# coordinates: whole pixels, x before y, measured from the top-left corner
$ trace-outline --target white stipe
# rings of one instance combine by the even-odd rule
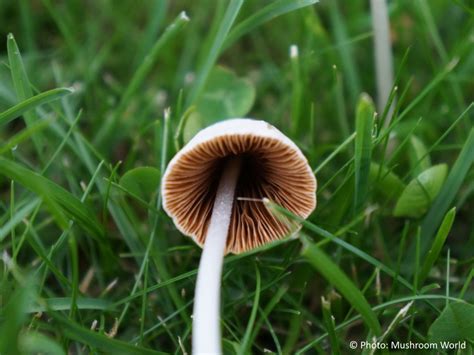
[[[228,234],[236,185],[240,169],[241,161],[237,157],[229,160],[224,168],[219,184],[200,262],[195,293],[192,336],[193,354],[222,354],[221,342],[220,307],[221,279],[223,260]]]
[[[380,113],[384,112],[385,107],[388,101],[393,84],[393,58],[391,44],[388,12],[386,0],[371,0],[372,25],[374,36],[374,48],[375,64],[377,88],[377,109]],[[394,105],[395,101],[393,101],[386,118],[385,123],[385,127],[389,124],[393,113]]]

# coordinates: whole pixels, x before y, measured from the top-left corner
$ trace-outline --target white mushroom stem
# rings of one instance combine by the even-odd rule
[[[236,185],[240,170],[241,162],[239,158],[232,158],[226,163],[220,180],[204,245],[199,267],[195,295],[193,317],[193,354],[221,354],[220,301],[221,278],[223,261],[231,217]]]
[[[389,99],[393,84],[393,59],[390,36],[390,27],[389,18],[386,0],[371,0],[372,23],[374,35],[374,46],[376,74],[377,88],[377,108],[380,113],[384,112],[385,107]],[[392,102],[385,121],[384,126],[388,127],[394,111],[395,103]]]

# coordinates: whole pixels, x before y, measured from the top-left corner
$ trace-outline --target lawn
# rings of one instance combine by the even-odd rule
[[[224,260],[221,295],[222,348],[225,354],[311,354],[402,351],[431,346],[427,351],[471,353],[474,348],[474,9],[473,1],[390,0],[386,12],[382,1],[302,0],[157,0],[151,1],[1,0],[0,9],[0,354],[191,354],[193,302],[201,248],[178,230],[162,206],[161,181],[169,161],[200,129],[232,117],[249,117],[267,121],[296,143],[306,157],[317,179],[317,207],[306,220],[271,201],[260,200],[276,218],[303,225],[295,235],[241,254],[228,254]]]

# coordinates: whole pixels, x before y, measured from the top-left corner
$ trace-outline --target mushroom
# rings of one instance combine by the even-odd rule
[[[181,233],[193,238],[195,242],[203,248],[198,272],[193,315],[193,353],[222,353],[219,316],[220,306],[220,287],[223,258],[226,253],[242,253],[287,236],[290,232],[290,226],[270,212],[262,201],[267,198],[303,218],[307,218],[316,206],[316,179],[306,159],[298,147],[275,127],[264,121],[238,118],[219,122],[202,130],[181,149],[170,162],[163,176],[162,189],[163,207]]]

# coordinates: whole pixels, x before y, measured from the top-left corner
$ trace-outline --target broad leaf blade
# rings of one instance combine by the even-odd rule
[[[370,163],[369,179],[370,183],[375,185],[376,190],[385,197],[390,199],[400,195],[404,189],[405,185],[399,177],[395,173],[385,166],[382,166],[376,163]]]
[[[187,98],[187,107],[188,107],[194,104],[201,94],[204,87],[208,79],[210,73],[215,64],[223,46],[224,42],[227,37],[232,26],[245,0],[230,0],[228,4],[227,8],[215,34],[211,41],[211,45],[208,51],[206,58],[203,63],[199,68],[196,74],[196,79],[193,85],[192,89]]]
[[[422,216],[428,209],[434,199],[438,194],[443,184],[447,174],[447,164],[441,164],[432,167],[424,171],[409,183],[400,196],[394,210],[394,215],[398,217],[404,216],[417,218]]]
[[[184,140],[188,142],[199,130],[220,120],[235,117],[244,117],[250,110],[253,105],[255,98],[255,89],[251,82],[243,78],[239,78],[236,74],[228,69],[220,67],[216,67],[211,72],[202,94],[196,101],[194,111],[187,120],[184,130]]]
[[[440,342],[444,341],[449,342],[454,342],[466,340],[474,341],[474,305],[466,303],[459,302],[457,303],[450,303],[443,311],[430,327],[428,334],[430,341],[435,342]]]
[[[161,175],[159,170],[153,167],[139,167],[128,171],[121,177],[120,181],[120,185],[127,190],[140,198],[145,201],[152,201],[155,194],[157,190],[159,183]]]
[[[22,354],[37,354],[60,355],[65,355],[66,353],[60,345],[56,341],[41,333],[37,332],[27,332],[20,335],[19,346]]]

